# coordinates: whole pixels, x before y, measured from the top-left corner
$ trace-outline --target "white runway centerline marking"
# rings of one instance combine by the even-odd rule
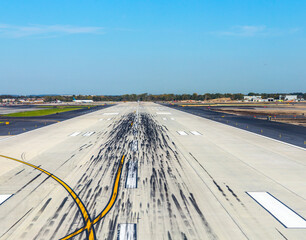
[[[284,204],[267,192],[247,192],[248,196],[249,195],[259,204],[266,210],[276,219],[287,228],[306,228],[306,220]]]
[[[189,131],[194,135],[202,135],[202,134],[196,131]]]
[[[127,175],[125,187],[128,188],[137,188],[137,169],[138,171],[137,161],[134,161],[130,160],[128,164],[128,173]]]
[[[2,194],[4,195],[0,195],[0,205],[3,203],[13,195],[11,194]]]
[[[136,224],[119,224],[118,227],[118,234],[117,239],[120,240],[135,240],[137,239],[136,228]]]
[[[111,112],[107,113],[102,114],[104,115],[118,115],[120,113],[116,112]]]
[[[167,119],[168,118],[164,118],[162,119],[166,121]]]
[[[176,120],[173,118],[171,118],[171,120]]]
[[[87,137],[92,135],[96,132],[87,132],[82,135]]]
[[[138,140],[133,140],[132,143],[132,151],[134,151],[134,152],[138,151]]]
[[[184,131],[177,131],[179,135],[185,135],[183,136],[188,135],[185,131]]]
[[[157,115],[170,115],[172,113],[168,112],[156,112]]]
[[[73,133],[69,136],[74,137],[80,134],[82,132],[75,132]]]

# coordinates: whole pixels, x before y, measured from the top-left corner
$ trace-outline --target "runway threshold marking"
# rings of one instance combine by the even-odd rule
[[[74,232],[61,239],[62,240],[66,240],[71,238],[77,235],[86,230],[88,231],[88,228],[92,228],[93,230],[93,225],[100,221],[106,214],[110,211],[114,204],[118,195],[118,193],[120,182],[121,175],[124,162],[125,158],[125,155],[123,155],[120,162],[117,172],[113,188],[111,196],[108,203],[104,209],[102,211],[95,219],[88,224],[82,228],[81,228]],[[94,240],[95,238],[95,236],[92,237],[94,238],[87,238],[90,240]]]
[[[287,228],[306,228],[306,220],[279,200],[269,193],[267,192],[247,192],[247,194],[251,197],[260,205],[267,211],[277,220],[284,226]]]
[[[39,167],[21,160],[4,155],[0,155],[0,157],[8,159],[24,164],[40,171],[44,173],[52,178],[60,184],[69,194],[77,205],[82,215],[85,226],[76,231],[69,235],[60,239],[64,240],[69,239],[74,236],[86,230],[88,240],[96,240],[95,232],[93,226],[96,223],[104,217],[110,210],[114,204],[116,200],[118,194],[119,184],[125,157],[125,155],[122,156],[117,172],[113,189],[111,197],[107,205],[97,217],[93,220],[91,220],[90,216],[87,209],[81,200],[75,192],[63,181],[51,173]]]
[[[180,135],[185,135],[183,136],[189,135],[184,131],[178,131],[176,132]]]

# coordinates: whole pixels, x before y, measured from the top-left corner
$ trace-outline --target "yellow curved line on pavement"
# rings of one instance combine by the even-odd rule
[[[105,208],[100,215],[99,215],[93,220],[93,224],[97,223],[97,222],[105,216],[110,210],[114,204],[116,200],[117,194],[118,196],[118,191],[120,180],[120,178],[123,166],[125,156],[123,154],[123,156],[120,163],[117,173],[113,189],[113,193],[110,200],[108,204]]]
[[[73,190],[64,182],[60,179],[49,172],[39,167],[21,160],[13,158],[8,156],[0,155],[0,157],[2,157],[8,159],[24,164],[40,171],[44,173],[52,178],[65,188],[69,193],[71,195],[75,202],[78,206],[84,219],[86,226],[83,230],[85,230],[85,228],[88,232],[89,240],[93,240],[95,239],[93,230],[92,226],[92,222],[90,221],[89,214],[86,208],[82,202]]]
[[[104,209],[93,221],[89,223],[90,225],[91,226],[86,226],[82,228],[81,228],[74,232],[61,239],[62,240],[67,240],[73,237],[87,229],[94,229],[91,227],[95,224],[105,216],[110,210],[114,204],[116,200],[116,198],[118,194],[118,190],[120,182],[120,178],[124,162],[125,156],[126,155],[123,155],[120,162],[119,167],[117,171],[115,182],[113,188],[113,192],[108,204],[107,205]],[[94,235],[92,239],[91,237],[90,234],[92,232],[89,232],[89,240],[94,239]]]

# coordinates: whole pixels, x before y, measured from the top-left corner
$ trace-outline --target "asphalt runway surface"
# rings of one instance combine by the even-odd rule
[[[61,112],[61,113],[44,116],[32,117],[10,117],[0,116],[0,122],[4,122],[0,124],[0,136],[16,135],[22,133],[52,124],[56,123],[72,118],[108,107],[111,105],[104,105],[102,106],[91,107],[90,109],[86,108],[81,109],[67,112]],[[27,107],[22,110],[37,110],[36,108],[32,107]],[[10,122],[7,126],[5,122]],[[13,109],[16,107],[12,107]]]
[[[306,148],[306,128],[302,126],[293,125],[289,124],[272,121],[269,121],[252,117],[244,116],[239,116],[232,114],[217,112],[212,107],[210,111],[208,107],[189,107],[187,106],[183,107],[175,105],[167,104],[161,104],[164,106],[170,107],[185,112],[189,113],[218,122],[245,130],[284,142],[295,145],[301,147]]]
[[[171,240],[210,239],[306,239],[306,186],[305,177],[306,169],[304,149],[289,145],[223,124],[157,104],[156,103],[123,103],[93,112],[0,141],[0,239],[40,239],[87,239],[91,240],[104,239],[112,240],[161,239]],[[281,206],[275,209],[275,205]]]

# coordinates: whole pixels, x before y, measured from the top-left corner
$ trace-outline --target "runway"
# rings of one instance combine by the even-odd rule
[[[165,104],[163,105],[198,116],[222,123],[228,125],[248,131],[280,141],[295,145],[301,147],[306,148],[306,127],[300,126],[284,123],[272,121],[269,121],[248,116],[240,116],[232,114],[219,112],[214,110],[218,110],[218,107],[211,107],[211,108],[200,106],[202,107],[193,107],[189,106],[181,107],[177,105]]]
[[[164,239],[168,240],[187,239],[306,239],[306,151],[302,148],[283,143],[230,126],[158,104],[141,102],[119,104],[15,136],[0,139],[0,239],[88,239],[92,240],[105,239],[131,240],[142,239]]]

